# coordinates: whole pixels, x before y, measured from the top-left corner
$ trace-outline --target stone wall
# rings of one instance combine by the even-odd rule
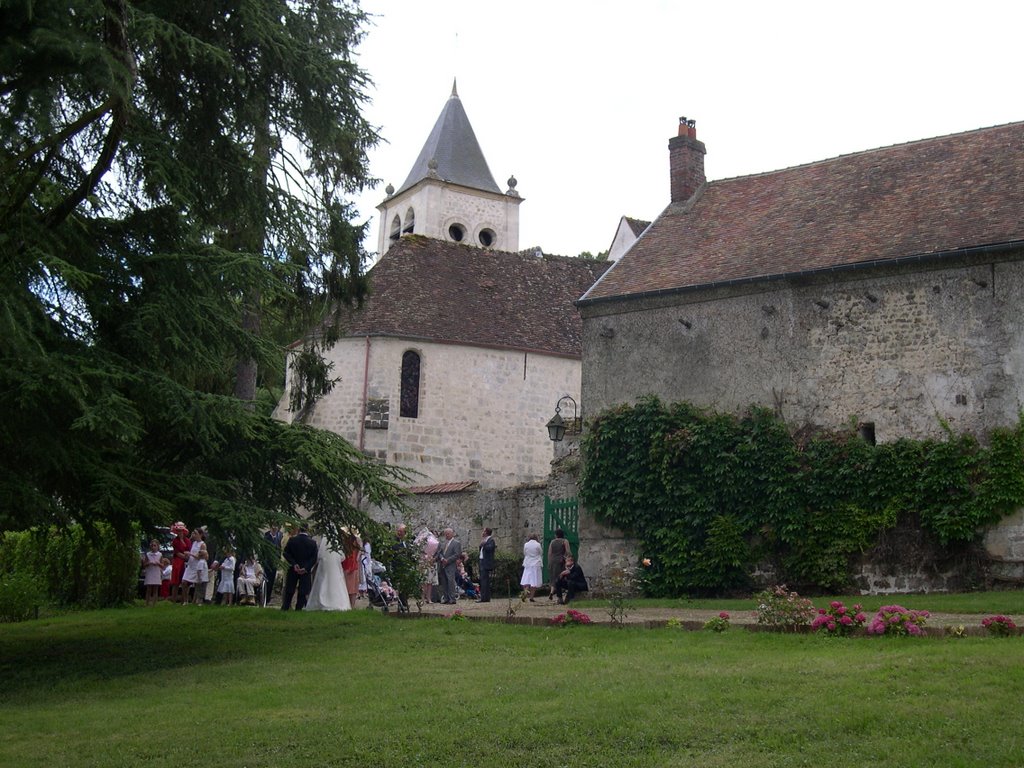
[[[792,425],[810,424],[835,428],[855,421],[873,424],[878,441],[940,436],[944,420],[956,430],[982,434],[994,427],[1015,423],[1024,399],[1024,317],[1024,265],[1016,260],[995,261],[966,258],[930,266],[870,268],[823,276],[765,282],[583,307],[584,339],[582,394],[589,415],[652,393],[667,402],[688,401],[722,411],[736,411],[755,403],[775,409]]]
[[[501,489],[476,489],[455,493],[417,495],[412,501],[413,513],[406,521],[414,533],[426,527],[437,531],[451,525],[465,548],[472,549],[480,541],[483,528],[492,527],[499,554],[516,556],[521,559],[523,545],[531,533],[543,534],[545,496],[556,499],[577,497],[578,450],[575,441],[566,441],[559,445],[563,452],[562,458],[556,460],[554,470],[546,482]],[[593,588],[599,588],[616,570],[635,566],[639,557],[638,543],[620,531],[597,522],[581,507],[579,529],[580,539],[579,554],[580,562]],[[380,511],[375,514],[378,519],[396,524],[400,519],[390,511]]]
[[[567,393],[579,400],[580,360],[526,352],[424,342],[384,337],[341,339],[326,355],[340,379],[330,393],[318,401],[307,421],[310,425],[334,431],[374,457],[416,473],[408,485],[416,486],[475,480],[488,489],[544,480],[550,472],[553,449],[544,426],[553,414],[556,401]],[[400,417],[400,387],[402,354],[412,349],[421,355],[419,412],[417,418]],[[289,399],[287,391],[278,408],[286,408]],[[290,415],[279,410],[280,419]],[[364,372],[366,404],[364,415]]]

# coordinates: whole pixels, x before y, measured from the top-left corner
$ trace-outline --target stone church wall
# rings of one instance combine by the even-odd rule
[[[584,326],[583,396],[588,416],[651,393],[668,402],[685,400],[722,411],[738,411],[753,403],[776,409],[794,427],[809,423],[834,428],[854,422],[872,422],[878,441],[941,435],[942,420],[958,431],[981,433],[1016,421],[1024,393],[1024,266],[1018,261],[971,261],[966,259],[933,267],[863,269],[813,278],[784,280],[582,307]]]
[[[553,448],[545,428],[559,397],[567,393],[578,399],[580,361],[531,353],[379,337],[357,339],[343,338],[327,355],[339,379],[332,392],[317,403],[309,420],[310,425],[335,431],[380,460],[415,471],[408,485],[416,486],[473,480],[491,489],[542,480],[549,474]],[[400,417],[400,386],[402,355],[412,349],[421,355],[419,412],[417,418]],[[364,420],[363,396],[367,354],[369,359]]]
[[[412,513],[406,520],[414,534],[425,527],[439,531],[449,526],[454,529],[464,548],[472,551],[480,541],[483,528],[491,527],[501,555],[513,555],[521,560],[523,546],[531,532],[543,537],[545,496],[555,499],[578,497],[577,474],[579,460],[576,442],[568,440],[559,446],[562,458],[555,461],[556,468],[546,482],[529,484],[503,489],[477,489],[455,493],[419,495],[411,499]],[[578,555],[593,591],[598,594],[613,572],[636,565],[639,555],[638,542],[619,530],[599,523],[581,507],[579,527],[580,542]],[[397,524],[401,520],[389,511],[379,511],[374,515],[380,520]]]

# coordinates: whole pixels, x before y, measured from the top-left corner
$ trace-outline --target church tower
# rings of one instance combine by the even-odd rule
[[[386,189],[387,198],[376,207],[380,213],[378,252],[382,256],[403,234],[415,234],[437,239],[512,252],[519,250],[519,206],[522,200],[515,188],[517,183],[514,177],[508,179],[508,188],[503,194],[492,176],[453,82],[452,92],[404,183],[396,192],[390,183]]]

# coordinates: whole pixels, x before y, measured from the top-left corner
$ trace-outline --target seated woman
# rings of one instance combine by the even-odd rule
[[[457,561],[456,570],[456,583],[458,587],[462,589],[466,597],[475,599],[478,595],[477,589],[473,582],[471,572],[467,569],[469,555],[464,551]]]
[[[565,559],[565,568],[561,573],[556,584],[556,595],[560,604],[568,604],[575,598],[578,593],[588,591],[588,585],[582,569],[575,561],[572,555],[568,554]],[[561,597],[565,591],[565,598]]]
[[[250,555],[244,562],[240,570],[236,585],[240,596],[240,605],[255,605],[255,592],[263,583],[263,572],[260,564],[256,559],[254,555]]]

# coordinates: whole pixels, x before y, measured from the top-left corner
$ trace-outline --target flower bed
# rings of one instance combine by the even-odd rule
[[[867,634],[872,635],[905,636],[921,636],[927,620],[930,615],[928,611],[918,611],[910,610],[898,605],[882,606],[867,628]]]

